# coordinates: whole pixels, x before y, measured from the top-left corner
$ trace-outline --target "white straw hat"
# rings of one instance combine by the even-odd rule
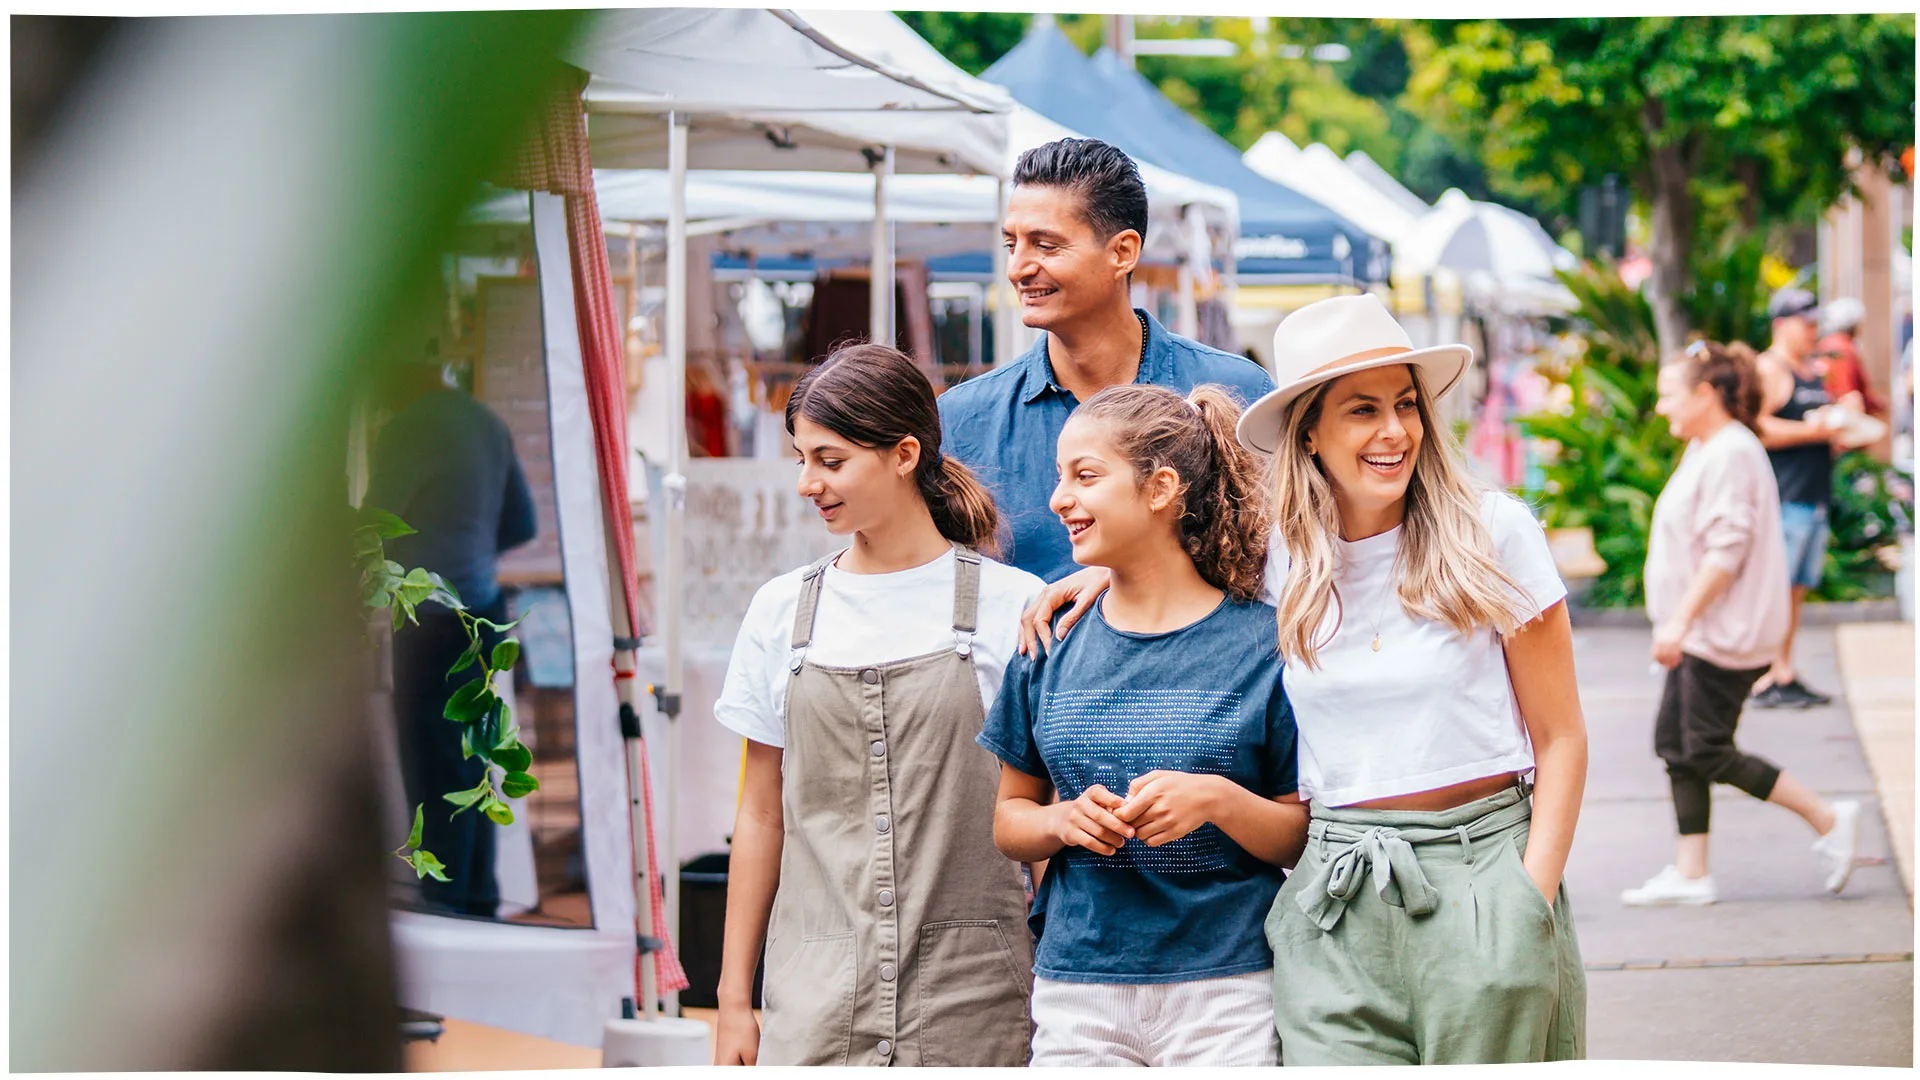
[[[1408,335],[1376,296],[1364,294],[1317,301],[1293,312],[1277,328],[1274,338],[1274,358],[1278,387],[1248,407],[1236,425],[1239,442],[1256,452],[1271,453],[1276,449],[1283,413],[1288,403],[1319,384],[1352,373],[1385,366],[1407,364],[1417,365],[1431,401],[1446,395],[1472,363],[1472,350],[1457,343],[1414,350]]]

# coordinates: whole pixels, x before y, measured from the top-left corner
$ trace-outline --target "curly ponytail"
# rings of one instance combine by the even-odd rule
[[[788,400],[785,413],[787,431],[792,435],[799,416],[859,445],[871,448],[892,448],[910,436],[919,441],[920,453],[914,476],[915,485],[942,536],[991,556],[998,553],[999,516],[990,494],[965,465],[941,453],[942,431],[932,386],[912,359],[894,348],[861,342],[835,350],[821,365],[798,381]]]
[[[1137,384],[1110,387],[1094,395],[1076,411],[1107,423],[1116,446],[1142,478],[1163,467],[1172,469],[1181,479],[1180,540],[1204,580],[1242,602],[1261,597],[1270,528],[1268,496],[1259,461],[1239,443],[1234,430],[1242,409],[1227,389],[1211,384],[1198,386],[1185,398],[1164,387]]]

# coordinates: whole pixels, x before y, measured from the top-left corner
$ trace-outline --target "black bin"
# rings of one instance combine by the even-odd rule
[[[725,851],[699,855],[684,863],[680,871],[679,924],[680,957],[690,985],[679,997],[683,1007],[716,1008],[726,910],[729,856]],[[763,966],[757,969],[751,993],[752,1008],[762,1008]]]

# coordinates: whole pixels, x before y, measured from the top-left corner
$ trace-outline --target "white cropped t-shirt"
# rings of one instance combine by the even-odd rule
[[[1463,637],[1444,624],[1410,616],[1397,601],[1393,569],[1401,530],[1397,528],[1352,543],[1336,539],[1338,606],[1330,604],[1318,636],[1317,669],[1289,661],[1282,677],[1298,728],[1300,797],[1338,806],[1430,790],[1501,773],[1531,770],[1533,750],[1512,691],[1500,634],[1488,627]],[[1524,504],[1502,492],[1488,492],[1480,508],[1504,570],[1526,591],[1529,620],[1567,596],[1541,527]],[[1269,604],[1277,597],[1289,567],[1288,554],[1277,536],[1271,546],[1266,574]],[[1377,629],[1381,649],[1372,649]]]

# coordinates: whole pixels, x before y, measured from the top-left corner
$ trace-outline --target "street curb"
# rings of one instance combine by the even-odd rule
[[[1801,625],[1834,625],[1873,622],[1902,622],[1902,616],[1898,599],[1888,598],[1851,602],[1812,602],[1804,604],[1801,611]],[[1570,621],[1575,628],[1645,628],[1650,624],[1644,607],[1596,608],[1573,606],[1569,608]]]
[[[1886,823],[1893,857],[1911,905],[1913,893],[1915,786],[1914,773],[1914,640],[1912,623],[1844,626],[1835,631],[1835,652],[1848,714],[1874,782],[1879,806]]]
[[[1912,963],[1916,954],[1909,952],[1892,952],[1741,957],[1703,957],[1586,962],[1583,969],[1592,972],[1718,969],[1748,967],[1822,966],[1857,964]]]

